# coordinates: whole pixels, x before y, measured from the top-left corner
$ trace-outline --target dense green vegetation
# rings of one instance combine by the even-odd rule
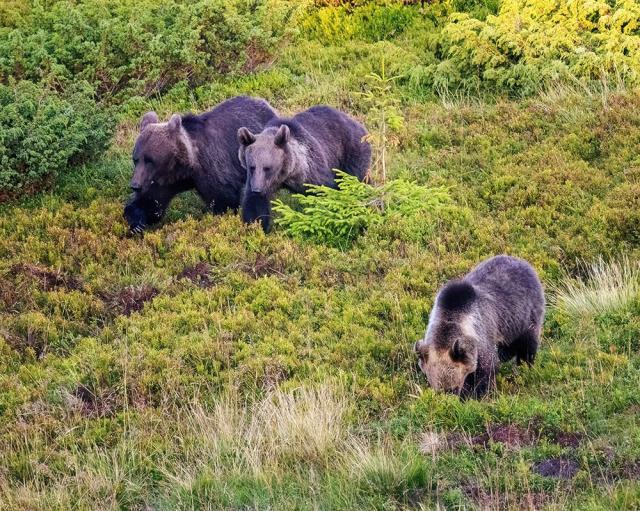
[[[244,1],[60,1],[6,2],[0,6],[0,162],[1,207],[0,212],[0,509],[637,509],[640,505],[640,151],[640,107],[637,4],[629,1],[467,1],[418,3]],[[241,92],[264,97],[285,114],[324,102],[356,114],[371,130],[375,156],[373,177],[388,184],[374,188],[354,183],[306,202],[282,192],[279,221],[271,235],[241,223],[237,215],[210,216],[192,194],[175,200],[163,225],[132,238],[121,215],[131,171],[130,154],[140,114],[154,108],[163,119],[176,111],[200,111]],[[550,301],[540,355],[533,368],[503,366],[496,391],[481,401],[464,401],[429,390],[410,349],[423,332],[436,289],[487,256],[505,252],[529,259],[544,279]],[[314,207],[330,212],[336,226],[347,219],[349,229],[336,231]],[[544,44],[550,31],[558,44]]]
[[[22,81],[8,86],[0,85],[0,124],[2,128],[0,139],[0,199],[32,193],[54,180],[59,173],[67,171],[68,166],[89,161],[91,157],[101,153],[107,147],[113,128],[109,111],[96,110],[91,91],[85,89],[67,90],[64,95],[56,94],[46,88],[28,81]]]

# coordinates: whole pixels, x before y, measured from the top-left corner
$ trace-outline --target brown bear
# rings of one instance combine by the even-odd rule
[[[545,301],[543,289],[535,270],[526,261],[501,254],[481,263],[462,279],[449,282],[438,292],[424,338],[417,341],[414,348],[418,356],[419,366],[432,388],[457,394],[463,397],[481,397],[494,384],[496,371],[500,363],[515,357],[517,363],[525,362],[530,365],[534,362],[544,317]]]
[[[308,184],[336,187],[334,168],[363,179],[368,171],[371,157],[371,146],[366,140],[367,132],[363,125],[346,114],[328,106],[315,106],[290,118],[272,118],[261,133],[255,134],[248,126],[238,130],[238,138],[240,145],[238,157],[247,172],[246,185],[242,207],[243,220],[249,223],[260,219],[264,230],[268,231],[270,227],[270,201],[277,190],[283,187],[298,193],[304,193]]]
[[[246,173],[237,159],[238,150],[237,131],[243,125],[259,131],[277,114],[265,100],[242,96],[238,96],[222,102],[210,111],[200,115],[173,115],[168,122],[160,122],[155,112],[149,112],[143,116],[140,126],[140,133],[135,143],[132,157],[134,170],[130,185],[135,195],[125,208],[124,215],[133,232],[140,232],[147,226],[159,221],[174,196],[184,191],[195,189],[208,208],[215,213],[221,213],[230,208],[237,209],[240,205]]]

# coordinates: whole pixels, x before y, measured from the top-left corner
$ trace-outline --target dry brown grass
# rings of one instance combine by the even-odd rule
[[[197,404],[190,408],[181,419],[177,439],[184,447],[183,455],[186,461],[180,470],[168,475],[175,481],[186,484],[204,467],[214,473],[249,473],[257,477],[270,473],[276,473],[292,464],[303,463],[325,467],[329,465],[340,450],[344,448],[349,438],[345,422],[346,415],[350,406],[346,399],[327,385],[316,388],[302,388],[289,392],[274,390],[261,399],[250,403],[243,403],[235,398],[227,397],[220,400],[209,410]]]
[[[631,260],[625,256],[617,261],[606,262],[601,258],[593,263],[583,265],[584,275],[583,279],[566,278],[556,285],[551,287],[552,295],[551,303],[567,313],[582,316],[589,316],[618,309],[625,306],[640,293],[640,262]]]

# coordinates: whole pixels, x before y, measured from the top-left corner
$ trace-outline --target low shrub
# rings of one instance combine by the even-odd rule
[[[308,187],[311,193],[307,195],[297,194],[295,196],[302,207],[302,211],[295,210],[281,201],[276,201],[273,209],[281,215],[275,220],[277,224],[283,227],[287,233],[298,239],[305,239],[338,247],[345,248],[368,226],[382,222],[390,217],[415,215],[419,213],[433,213],[449,198],[445,190],[429,188],[401,180],[393,180],[379,187],[374,187],[360,181],[355,177],[337,170],[337,189],[312,185]]]
[[[0,85],[0,200],[47,186],[58,173],[68,166],[78,165],[102,152],[106,147],[112,133],[113,120],[108,110],[97,109],[91,87],[78,87],[63,95],[27,81],[9,85]]]

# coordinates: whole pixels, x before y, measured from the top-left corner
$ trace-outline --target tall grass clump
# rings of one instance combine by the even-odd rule
[[[613,311],[623,308],[640,294],[640,263],[624,257],[617,261],[606,262],[601,258],[591,264],[583,264],[584,278],[565,278],[553,287],[553,303],[560,309],[568,313],[579,315],[594,315]]]
[[[390,438],[386,435],[370,440],[352,425],[353,397],[329,385],[303,387],[288,391],[277,389],[254,401],[242,403],[235,397],[226,397],[207,409],[199,405],[188,408],[180,418],[176,439],[180,449],[175,459],[168,458],[163,474],[161,503],[169,508],[182,508],[187,503],[216,503],[221,508],[235,507],[230,502],[244,502],[247,508],[298,509],[297,501],[305,502],[304,508],[325,508],[346,509],[361,508],[367,502],[393,501],[397,503],[407,501],[409,492],[418,490],[427,494],[426,486],[431,476],[428,462],[416,457],[410,449],[392,450]]]
[[[346,444],[348,437],[346,421],[350,406],[348,400],[332,387],[325,385],[314,388],[304,387],[291,391],[273,390],[255,401],[242,403],[235,397],[222,398],[209,409],[197,405],[187,409],[179,422],[179,436],[184,445],[182,467],[177,472],[174,463],[167,467],[172,473],[168,474],[171,481],[179,481],[183,484],[195,477],[196,473],[206,468],[211,472],[219,476],[226,474],[250,474],[255,477],[265,476],[269,473],[275,474],[297,465],[312,465],[319,468],[331,465],[338,453]]]

